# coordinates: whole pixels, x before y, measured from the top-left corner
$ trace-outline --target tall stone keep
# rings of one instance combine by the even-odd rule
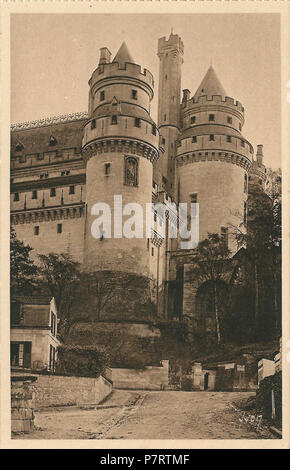
[[[158,159],[159,131],[150,116],[150,103],[153,97],[154,80],[152,74],[135,63],[124,42],[112,62],[110,50],[102,48],[99,64],[89,80],[89,116],[84,128],[84,134],[82,144],[82,152],[86,165],[86,226],[84,264],[87,270],[118,271],[149,277],[150,253],[145,233],[146,203],[152,202],[152,180],[153,164]],[[126,238],[122,230],[124,225],[133,214],[128,206],[122,220],[116,216],[116,207],[122,202],[123,207],[129,203],[139,203],[143,210],[143,222],[144,232],[140,237]],[[108,217],[112,221],[110,235],[108,225],[104,224],[103,236],[97,240],[92,234],[92,225],[99,215],[94,207],[96,203],[106,203],[111,213]]]
[[[162,166],[161,171],[163,179],[162,183],[165,189],[174,197],[175,191],[175,159],[174,161],[176,139],[180,131],[180,109],[181,87],[181,68],[183,61],[184,46],[180,37],[176,34],[171,33],[168,40],[164,37],[160,38],[158,42],[158,56],[160,60],[159,69],[159,84],[158,107],[158,124],[162,138],[164,149],[164,153],[159,163]]]

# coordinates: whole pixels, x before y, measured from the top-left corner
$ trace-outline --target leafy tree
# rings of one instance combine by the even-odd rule
[[[60,320],[60,332],[65,338],[68,331],[75,320],[72,316],[72,306],[76,298],[77,287],[81,276],[79,263],[73,260],[68,254],[64,253],[57,254],[55,253],[50,253],[46,255],[42,254],[38,255],[40,262],[40,270],[41,278],[39,281],[39,285],[43,291],[48,293],[55,298],[55,300]]]
[[[273,172],[268,187],[268,194],[265,193],[261,187],[254,185],[250,188],[248,203],[248,218],[247,227],[240,226],[234,227],[233,231],[239,248],[244,248],[243,256],[240,257],[240,266],[244,272],[244,287],[247,283],[248,295],[252,290],[254,293],[254,304],[253,308],[254,318],[254,326],[256,334],[265,324],[265,312],[267,313],[269,322],[274,313],[275,328],[279,330],[281,321],[280,306],[281,266],[281,177]]]
[[[136,309],[136,303],[138,303],[138,314],[142,315],[145,311],[151,308],[151,304],[147,305],[148,301],[143,302],[137,297],[141,289],[146,290],[145,280],[141,277],[129,273],[123,272],[104,270],[90,272],[83,272],[79,286],[79,301],[89,306],[91,314],[91,319],[93,323],[102,319],[104,316],[113,312],[118,312],[118,317],[123,310],[133,313]]]
[[[208,233],[208,238],[200,242],[196,250],[194,257],[194,265],[192,271],[194,277],[193,280],[197,278],[201,284],[209,280],[213,287],[212,298],[214,307],[217,338],[218,345],[221,341],[221,324],[218,298],[221,283],[224,279],[224,276],[229,267],[229,262],[230,252],[223,238],[215,233]]]
[[[10,235],[10,277],[11,295],[27,295],[31,293],[35,286],[36,275],[38,271],[37,267],[31,258],[30,255],[33,248],[30,246],[25,244],[17,238],[15,230],[11,226]]]

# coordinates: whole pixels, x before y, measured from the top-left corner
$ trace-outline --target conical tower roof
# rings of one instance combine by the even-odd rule
[[[129,51],[129,50],[124,40],[118,51],[115,57],[112,62],[117,62],[120,64],[125,64],[126,62],[135,63],[135,62]]]
[[[201,96],[206,95],[208,96],[219,95],[227,96],[225,89],[224,89],[219,80],[213,67],[211,66],[210,66],[199,87],[196,92],[193,99],[197,99]]]

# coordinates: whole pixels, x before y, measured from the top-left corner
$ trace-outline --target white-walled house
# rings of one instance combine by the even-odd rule
[[[50,299],[46,297],[19,297],[12,298],[11,303],[11,311],[10,315],[11,321],[11,354],[10,359],[11,363],[11,367],[23,369],[47,369],[54,372],[57,347],[61,344],[57,336],[57,330],[58,318],[56,304],[54,298]]]

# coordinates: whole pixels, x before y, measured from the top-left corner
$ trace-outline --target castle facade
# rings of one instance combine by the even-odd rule
[[[114,271],[130,273],[148,280],[158,314],[162,318],[196,316],[195,299],[198,287],[194,282],[187,282],[187,273],[190,269],[192,251],[180,249],[179,240],[168,237],[168,222],[177,223],[175,215],[171,209],[171,203],[199,203],[199,240],[205,239],[209,231],[223,236],[233,254],[237,249],[229,228],[246,222],[249,180],[264,187],[266,176],[262,146],[258,146],[257,158],[251,143],[241,134],[244,123],[244,106],[227,94],[211,65],[194,95],[186,88],[181,97],[181,80],[184,46],[180,37],[172,32],[168,39],[164,37],[158,40],[159,74],[158,107],[158,123],[154,122],[150,115],[150,104],[154,95],[154,76],[135,62],[124,42],[113,59],[109,50],[105,47],[100,49],[100,60],[89,81],[89,97],[88,112],[11,125],[11,222],[19,239],[32,246],[36,258],[38,253],[67,252],[89,271]],[[96,216],[93,208],[96,202],[102,202],[113,208],[115,195],[121,196],[123,204],[138,203],[145,211],[146,203],[163,203],[167,206],[166,215],[162,220],[154,213],[154,224],[151,237],[133,238],[117,237],[97,239],[92,236],[91,228]],[[161,236],[158,229],[163,223],[165,235]]]

